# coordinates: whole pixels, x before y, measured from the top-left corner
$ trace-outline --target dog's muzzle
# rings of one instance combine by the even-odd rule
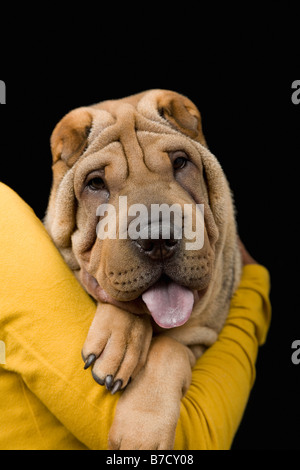
[[[140,232],[141,238],[136,239],[136,243],[140,251],[153,260],[162,261],[171,258],[175,253],[180,241],[178,237],[179,236],[179,232],[174,225],[164,225],[159,221],[146,225]]]

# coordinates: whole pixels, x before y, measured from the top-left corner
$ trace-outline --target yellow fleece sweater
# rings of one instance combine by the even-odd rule
[[[42,224],[28,205],[14,191],[0,183],[0,407],[0,449],[106,449],[108,432],[112,422],[119,394],[111,395],[94,381],[89,370],[84,372],[81,356],[81,349],[95,311],[95,304],[79,284],[53,244]],[[180,419],[177,427],[175,449],[229,449],[241,420],[255,377],[255,363],[259,346],[265,341],[270,322],[271,310],[269,300],[269,275],[267,270],[259,265],[246,265],[240,285],[232,300],[230,313],[225,326],[217,341],[197,362],[193,370],[192,385],[182,401]]]

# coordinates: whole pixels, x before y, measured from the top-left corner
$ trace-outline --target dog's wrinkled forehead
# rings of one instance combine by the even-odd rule
[[[174,92],[161,90],[151,90],[151,91],[138,94],[124,99],[107,101],[88,107],[84,107],[76,109],[67,114],[57,125],[52,134],[51,143],[54,164],[60,161],[60,165],[65,164],[65,171],[73,166],[88,147],[89,152],[99,150],[114,141],[120,141],[125,149],[131,147],[135,137],[134,135],[138,130],[160,134],[184,135],[206,146],[202,130],[200,113],[194,104],[188,99]]]
[[[162,187],[169,177],[174,189],[182,192],[186,186],[185,182],[181,185],[171,180],[173,173],[163,169],[164,162],[170,166],[168,152],[184,150],[193,161],[201,164],[194,166],[200,169],[208,195],[208,207],[205,214],[210,212],[220,232],[227,226],[228,210],[231,206],[230,190],[226,178],[218,161],[207,147],[202,131],[201,116],[195,105],[188,99],[174,92],[162,90],[152,90],[123,99],[102,102],[93,106],[77,108],[66,115],[56,126],[51,137],[51,147],[53,158],[53,182],[47,217],[47,225],[58,246],[71,246],[71,237],[76,225],[76,189],[80,186],[79,178],[83,180],[89,171],[105,167],[109,175],[110,188],[119,188],[127,178],[126,172],[139,178],[131,181],[141,188],[140,182],[147,182],[149,188],[154,179],[158,183],[150,187],[149,194],[154,194],[158,186]],[[189,172],[185,172],[186,178],[192,188],[191,194],[199,194],[201,190],[198,177],[194,181]],[[139,164],[135,165],[138,157]]]
[[[203,144],[205,143],[201,126],[201,117],[199,112],[195,105],[188,99],[174,92],[162,90],[152,90],[147,92],[138,94],[124,99],[104,102],[96,105],[91,108],[108,112],[99,114],[97,120],[100,124],[100,128],[97,129],[98,133],[105,126],[120,123],[119,131],[121,136],[130,128],[161,133],[166,131],[166,126],[173,129],[173,131],[180,131]]]

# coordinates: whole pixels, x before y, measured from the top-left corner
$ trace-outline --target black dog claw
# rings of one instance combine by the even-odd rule
[[[113,376],[111,375],[107,375],[105,381],[105,385],[107,390],[111,390],[111,389],[113,385]]]
[[[85,362],[84,369],[85,370],[90,367],[92,363],[96,360],[96,355],[92,354],[90,354],[87,358]]]
[[[118,380],[114,383],[112,388],[111,390],[111,394],[113,395],[118,391],[121,389],[123,382],[120,378],[119,380]]]

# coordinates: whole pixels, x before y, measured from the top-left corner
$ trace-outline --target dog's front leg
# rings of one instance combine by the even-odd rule
[[[119,400],[113,424],[109,436],[109,449],[135,450],[140,449],[146,450],[163,449],[168,450],[173,448],[174,444],[176,427],[180,412],[180,402],[191,382],[191,367],[194,362],[194,356],[188,348],[170,337],[159,336],[153,339],[149,351],[146,363],[134,380],[123,393]]]
[[[82,356],[85,362],[85,369],[93,364],[92,374],[97,383],[104,385],[113,393],[125,388],[131,378],[134,378],[145,364],[152,336],[152,328],[149,315],[135,315],[116,306],[99,302],[94,319],[88,333],[88,335],[82,350]]]

